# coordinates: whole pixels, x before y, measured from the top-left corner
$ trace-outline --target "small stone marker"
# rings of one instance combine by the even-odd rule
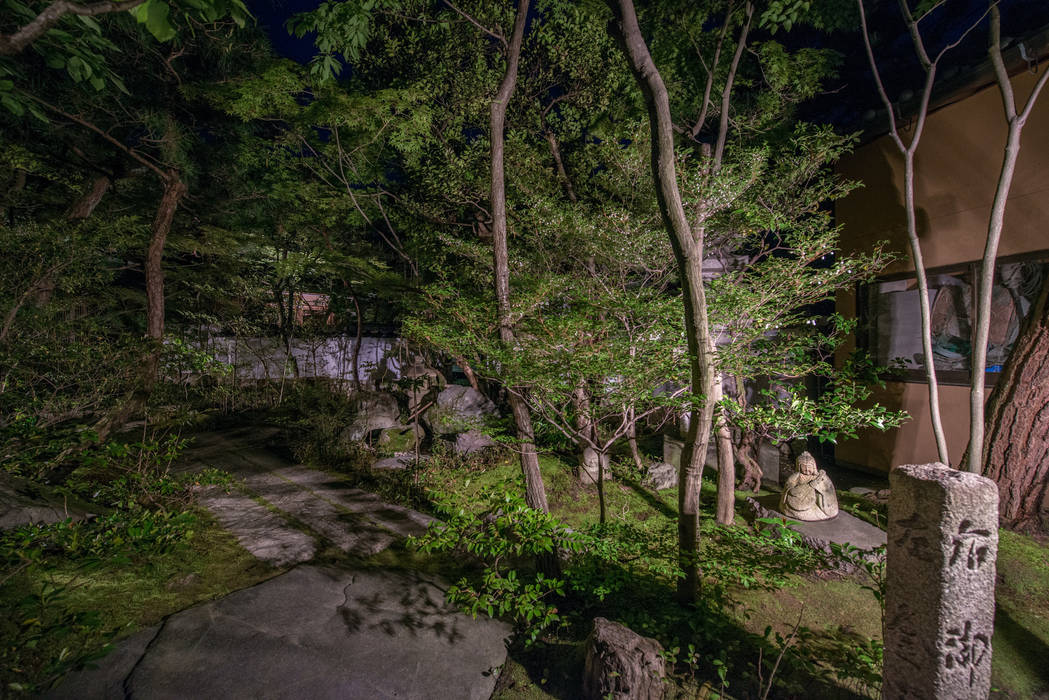
[[[890,473],[886,595],[885,599],[883,697],[887,700],[943,700],[987,698],[990,689],[996,560],[998,545],[998,493],[996,483],[984,477],[935,464],[899,466]]]

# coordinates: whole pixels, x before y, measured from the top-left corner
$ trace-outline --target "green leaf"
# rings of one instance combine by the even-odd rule
[[[0,95],[0,103],[2,103],[5,108],[16,116],[22,116],[25,111],[24,104],[8,95]]]

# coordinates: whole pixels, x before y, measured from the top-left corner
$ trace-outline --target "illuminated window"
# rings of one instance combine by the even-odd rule
[[[858,338],[878,365],[899,369],[904,380],[923,381],[925,364],[922,349],[920,308],[916,279],[912,276],[896,275],[861,287],[858,298],[861,324]],[[974,300],[976,292],[973,281],[978,280],[979,262],[952,267],[930,270],[928,274],[933,352],[938,379],[946,383],[968,384],[971,352],[975,329]],[[1021,323],[1033,304],[1049,271],[1049,253],[1017,257],[998,262],[992,296],[992,305],[987,364],[987,374],[1000,372],[1019,333]]]

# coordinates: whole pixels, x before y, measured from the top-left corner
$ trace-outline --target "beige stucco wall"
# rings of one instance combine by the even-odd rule
[[[999,90],[993,85],[965,99],[930,114],[916,156],[916,198],[920,239],[927,269],[981,259],[989,217],[1000,169],[1007,134]],[[894,144],[887,135],[864,146],[840,163],[838,171],[865,184],[836,205],[837,221],[843,225],[842,248],[844,253],[868,249],[875,241],[887,240],[902,258],[885,272],[914,270],[908,252],[903,196],[903,161]],[[1024,130],[1022,149],[1008,202],[999,256],[1049,249],[1049,96],[1044,92]],[[840,461],[885,471],[898,464],[935,461],[936,452],[929,425],[928,393],[924,384],[891,382],[877,398],[886,405],[905,409],[913,418],[898,430],[883,433],[872,431],[837,446],[836,454]],[[968,388],[941,385],[941,410],[952,463],[959,462],[968,440]],[[1012,78],[1018,104],[1023,104],[1037,77],[1025,71]],[[856,313],[852,294],[842,294],[838,300],[839,311],[849,317]]]

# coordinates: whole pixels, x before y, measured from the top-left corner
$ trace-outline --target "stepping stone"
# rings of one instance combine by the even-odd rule
[[[851,544],[861,549],[872,549],[887,543],[885,531],[844,511],[839,511],[837,516],[828,520],[796,522],[789,527],[806,537],[824,543]],[[770,494],[762,497],[747,499],[760,507],[763,512],[758,513],[759,517],[769,517],[789,519],[779,511],[779,494]]]
[[[309,487],[314,494],[328,502],[354,513],[364,515],[378,526],[385,528],[402,537],[421,535],[435,519],[412,509],[397,505],[385,503],[376,495],[362,490],[346,486],[338,479],[317,470],[300,467],[279,470],[275,474],[297,484]]]
[[[345,698],[393,699],[458,698],[477,700],[489,698],[506,655],[507,624],[483,616],[475,619],[447,608],[440,583],[430,578],[383,571],[356,572],[302,565],[279,576],[216,601],[201,604],[169,617],[151,639],[129,638],[94,671],[73,674],[48,697],[77,699],[144,697],[153,699],[198,698],[340,699]]]
[[[396,541],[397,536],[372,522],[337,507],[331,502],[320,497],[314,492],[281,477],[278,471],[255,476],[246,480],[246,487],[275,507],[327,539],[344,552],[360,556],[370,556],[382,551]]]
[[[317,544],[314,538],[289,524],[284,518],[258,503],[246,494],[235,492],[228,494],[223,493],[216,487],[212,487],[199,496],[199,503],[208,509],[222,526],[233,534],[241,545],[257,558],[277,567],[308,561],[316,554]]]

